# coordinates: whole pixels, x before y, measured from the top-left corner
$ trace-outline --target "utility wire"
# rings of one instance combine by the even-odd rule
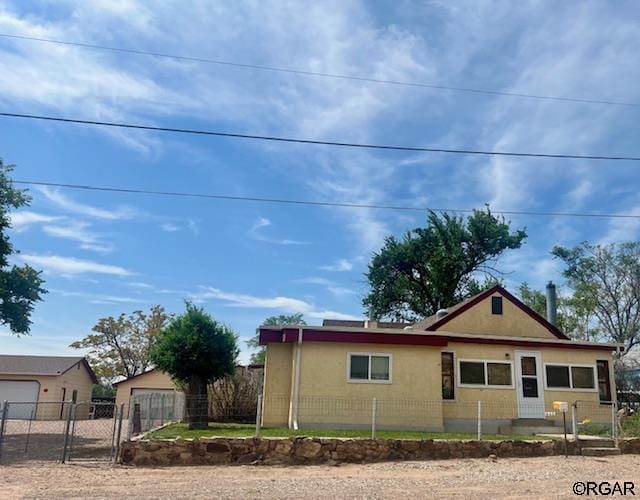
[[[302,139],[273,136],[256,135],[194,129],[150,126],[146,125],[75,119],[40,115],[0,112],[0,116],[28,119],[122,128],[189,134],[268,141],[317,145],[366,149],[418,152],[445,153],[450,154],[519,157],[538,158],[597,160],[626,161],[640,161],[640,157],[595,155],[559,154],[475,150],[401,146],[359,143],[355,143]]]
[[[388,205],[329,202],[276,198],[240,196],[170,191],[160,191],[144,189],[122,188],[77,184],[47,182],[41,181],[13,180],[13,184],[63,188],[81,190],[124,193],[174,197],[210,199],[236,201],[315,206],[366,209],[375,209],[424,212],[429,211],[444,213],[448,212],[461,213],[471,213],[474,209],[458,209]],[[544,212],[509,210],[492,210],[493,213],[507,215],[562,217],[603,218],[640,219],[640,214],[616,214],[565,212]]]
[[[0,37],[48,43],[106,51],[110,51],[137,55],[141,55],[185,61],[219,65],[249,69],[309,76],[358,81],[362,82],[431,89],[480,94],[555,101],[635,107],[640,107],[640,103],[606,100],[545,95],[500,91],[467,87],[461,87],[414,82],[373,78],[331,73],[318,72],[287,68],[219,60],[200,57],[184,56],[172,54],[117,47],[36,37],[3,33],[0,33]]]

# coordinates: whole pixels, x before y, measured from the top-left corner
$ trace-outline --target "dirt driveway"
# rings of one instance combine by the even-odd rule
[[[255,466],[183,467],[163,468],[138,468],[104,465],[79,464],[75,465],[27,464],[0,467],[0,498],[36,497],[41,498],[103,498],[107,497],[146,498],[418,498],[432,497],[503,498],[543,498],[574,497],[572,486],[575,481],[635,481],[636,495],[640,495],[640,456],[628,455],[608,458],[554,457],[519,459],[499,459],[496,463],[483,459],[388,463],[364,465],[279,467]]]

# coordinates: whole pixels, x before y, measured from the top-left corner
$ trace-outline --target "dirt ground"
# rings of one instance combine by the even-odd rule
[[[103,464],[41,465],[34,463],[0,467],[0,498],[9,498],[232,498],[436,498],[454,497],[481,498],[574,498],[572,487],[575,481],[633,481],[636,485],[636,495],[640,495],[640,456],[628,455],[603,458],[573,457],[555,457],[487,460],[479,459],[384,463],[364,465],[272,467],[264,466],[221,466],[154,468],[136,468]]]

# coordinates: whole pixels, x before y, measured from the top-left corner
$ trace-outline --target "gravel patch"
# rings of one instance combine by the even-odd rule
[[[102,464],[43,465],[27,464],[0,467],[0,498],[22,498],[27,497],[50,498],[252,498],[416,498],[471,497],[475,499],[490,498],[573,498],[572,486],[575,481],[635,481],[636,495],[640,494],[640,456],[628,455],[603,458],[581,457],[548,457],[496,460],[476,459],[416,462],[395,462],[361,465],[351,464],[339,466],[224,466],[136,468]]]

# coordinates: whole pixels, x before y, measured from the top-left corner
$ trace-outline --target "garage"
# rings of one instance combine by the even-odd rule
[[[0,380],[0,401],[19,402],[36,402],[38,398],[40,386],[39,382],[35,381],[22,381]],[[30,419],[35,417],[36,404],[17,404],[9,406],[9,411],[8,418],[15,419]]]

